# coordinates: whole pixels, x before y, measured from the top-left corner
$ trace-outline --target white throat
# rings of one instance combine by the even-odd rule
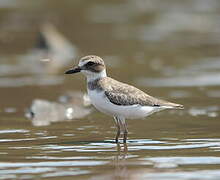
[[[95,80],[98,79],[102,78],[107,77],[106,71],[104,68],[104,70],[98,73],[94,72],[84,73],[85,74],[87,78],[87,82],[90,82]]]

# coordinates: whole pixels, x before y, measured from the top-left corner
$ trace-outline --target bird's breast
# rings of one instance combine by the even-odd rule
[[[109,106],[110,104],[108,103],[110,103],[106,97],[103,91],[89,90],[88,89],[88,94],[91,100],[91,103],[100,111],[107,114],[112,115],[111,107]]]

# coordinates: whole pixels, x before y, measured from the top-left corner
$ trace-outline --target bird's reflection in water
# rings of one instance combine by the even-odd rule
[[[128,151],[127,143],[122,143],[124,144],[117,143],[116,149],[117,147],[117,152],[114,163],[115,168],[115,172],[114,177],[121,178],[126,178],[126,179],[128,178],[127,167],[126,159]]]
[[[127,143],[122,143],[124,144],[117,143],[117,153],[116,160],[121,160],[119,159],[125,160],[128,152]]]

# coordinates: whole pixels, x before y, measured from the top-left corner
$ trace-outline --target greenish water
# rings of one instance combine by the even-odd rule
[[[205,1],[189,0],[185,1],[175,0],[120,1],[60,1],[56,0],[32,1],[0,1],[0,134],[0,179],[129,179],[158,179],[162,180],[179,179],[187,180],[192,179],[220,179],[220,123],[219,119],[220,111],[220,49],[220,3],[216,0]],[[136,86],[151,95],[185,105],[185,109],[181,111],[165,111],[157,113],[143,120],[127,120],[129,132],[127,144],[115,144],[113,140],[116,132],[113,119],[97,111],[90,106],[83,95],[87,89],[83,75],[65,76],[63,72],[77,62],[80,57],[89,54],[95,54],[103,57],[108,67],[107,71],[110,76],[116,79]],[[62,40],[50,40],[60,45],[52,50],[61,49],[58,54],[52,52],[54,61],[39,60],[48,56],[33,49],[36,44],[39,29],[47,21],[51,22],[71,43],[70,56],[68,50],[69,44],[63,44]],[[26,118],[29,107],[38,112],[37,116],[33,119]],[[48,34],[54,34],[52,29]]]

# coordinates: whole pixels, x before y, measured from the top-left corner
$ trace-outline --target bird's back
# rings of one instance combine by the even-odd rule
[[[109,77],[105,77],[97,81],[97,86],[101,89],[105,91],[105,94],[111,102],[117,105],[122,105],[124,106],[129,105],[133,105],[137,104],[143,106],[144,106],[165,107],[170,108],[182,109],[184,107],[182,105],[173,103],[163,100],[155,98],[149,95],[135,87],[127,84],[125,83],[120,82]]]

